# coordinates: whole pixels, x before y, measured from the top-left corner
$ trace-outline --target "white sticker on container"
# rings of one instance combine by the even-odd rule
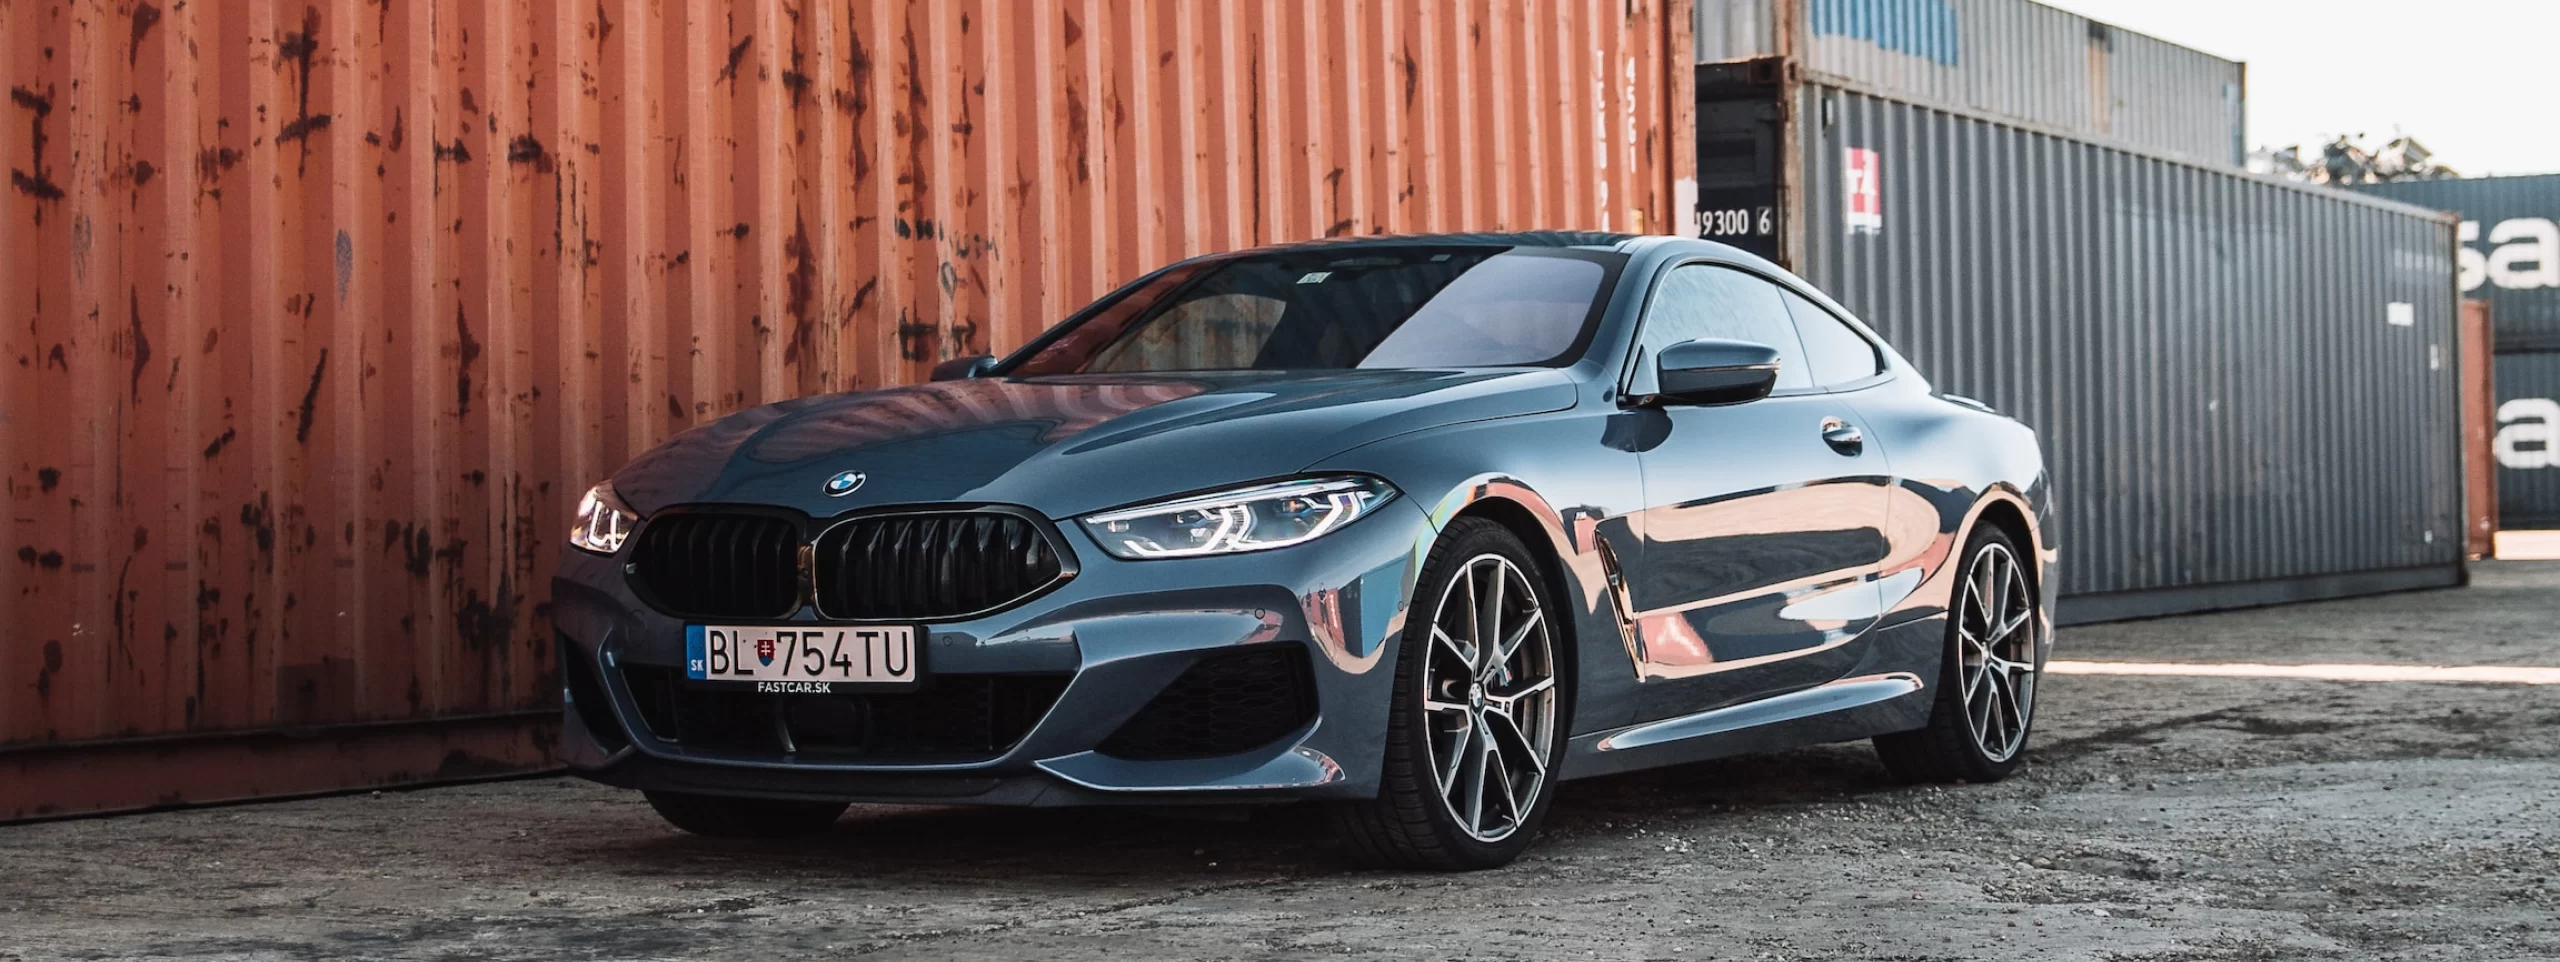
[[[2388,323],[2394,326],[2401,326],[2405,327],[2414,326],[2415,321],[2414,304],[2406,302],[2389,302],[2386,313]]]

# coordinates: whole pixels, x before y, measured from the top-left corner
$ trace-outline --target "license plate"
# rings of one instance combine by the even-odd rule
[[[839,686],[892,687],[912,684],[920,678],[916,647],[919,630],[910,626],[836,626],[814,627],[690,625],[686,635],[686,677],[697,681],[750,684],[759,692],[824,694]]]

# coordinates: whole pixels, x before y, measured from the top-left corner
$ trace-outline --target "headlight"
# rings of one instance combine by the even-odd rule
[[[616,553],[640,519],[618,497],[609,482],[597,484],[586,492],[575,509],[570,544],[575,547],[595,553],[609,555]]]
[[[1096,514],[1080,519],[1084,527],[1111,555],[1126,559],[1156,559],[1239,553],[1284,547],[1312,540],[1353,521],[1396,495],[1393,487],[1375,478],[1343,476],[1281,482]]]

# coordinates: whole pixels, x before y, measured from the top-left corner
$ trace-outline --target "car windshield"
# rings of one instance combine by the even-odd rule
[[[1345,246],[1249,254],[1177,266],[1086,310],[1080,319],[1008,367],[1009,376],[1235,370],[1450,368],[1552,365],[1571,361],[1600,313],[1598,300],[1618,255],[1548,248]]]

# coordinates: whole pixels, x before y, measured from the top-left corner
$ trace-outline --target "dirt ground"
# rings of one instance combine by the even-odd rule
[[[2028,770],[2006,784],[1935,789],[1892,785],[1864,745],[1833,746],[1569,784],[1543,841],[1509,869],[1451,877],[1348,870],[1306,812],[1282,809],[1231,822],[1120,813],[858,808],[826,839],[730,845],[676,835],[632,796],[561,778],[0,828],[0,959],[586,959],[1013,958],[1062,960],[1357,957],[1411,959],[2560,959],[2560,750],[2546,734],[2560,721],[2560,686],[2052,675]],[[2560,665],[2560,563],[2483,565],[2471,588],[2068,630],[2056,657],[2102,661]]]

